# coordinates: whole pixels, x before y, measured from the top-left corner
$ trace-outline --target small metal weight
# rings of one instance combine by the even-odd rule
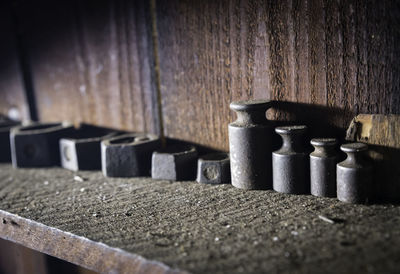
[[[338,141],[334,138],[313,138],[310,143],[316,148],[310,155],[310,172],[311,190],[311,194],[315,196],[326,197],[336,197],[336,165],[338,161],[338,154],[335,150]]]
[[[273,170],[273,189],[278,192],[294,194],[305,194],[309,192],[309,163],[308,156],[304,150],[304,145],[301,138],[308,128],[302,124],[298,126],[294,126],[278,127],[274,130],[283,138],[283,143],[281,148],[272,154]]]
[[[368,203],[371,196],[372,182],[372,166],[363,158],[363,154],[368,148],[367,144],[359,143],[349,143],[341,146],[341,150],[347,154],[347,157],[344,161],[337,164],[337,196],[340,201],[352,203]]]
[[[231,178],[232,185],[238,188],[247,189],[270,189],[272,185],[272,166],[271,162],[272,144],[272,127],[270,127],[266,118],[266,110],[271,107],[271,102],[267,101],[242,101],[240,102],[232,102],[229,107],[237,113],[237,120],[228,125],[229,135]]]

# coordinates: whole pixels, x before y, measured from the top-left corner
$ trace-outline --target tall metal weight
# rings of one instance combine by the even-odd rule
[[[371,197],[372,183],[372,165],[370,164],[364,159],[363,154],[368,148],[367,144],[359,143],[351,143],[349,144],[345,144],[341,146],[341,150],[347,154],[347,157],[344,161],[337,164],[337,196],[340,201],[352,203],[367,203]]]
[[[271,162],[272,144],[272,128],[269,124],[266,118],[266,110],[271,107],[271,102],[267,101],[242,101],[240,102],[232,102],[229,107],[237,113],[237,120],[229,125],[230,164],[231,166],[231,181],[233,186],[244,189],[271,189],[272,183],[272,166]]]
[[[338,161],[338,154],[335,150],[338,141],[334,138],[315,138],[311,140],[311,144],[316,148],[310,155],[310,170],[311,190],[311,194],[315,196],[326,197],[336,197],[336,165]]]
[[[309,163],[308,156],[305,152],[302,140],[302,135],[306,132],[307,127],[302,125],[300,126],[295,126],[279,127],[274,130],[283,138],[283,143],[281,148],[272,154],[273,168],[273,189],[278,192],[294,194],[305,194],[309,192]]]

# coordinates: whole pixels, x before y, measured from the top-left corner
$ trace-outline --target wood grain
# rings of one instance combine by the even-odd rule
[[[175,271],[160,263],[148,261],[139,256],[116,249],[112,248],[100,243],[96,243],[84,238],[43,225],[0,210],[0,217],[2,220],[2,236],[4,239],[11,240],[38,251],[52,255],[101,273],[185,273],[183,272]]]
[[[375,189],[374,193],[378,199],[385,201],[400,201],[400,172],[398,166],[400,159],[400,115],[382,115],[376,114],[370,115],[364,114],[360,114],[353,119],[347,131],[346,139],[349,141],[367,143],[369,146],[368,156],[374,165],[375,177]]]
[[[23,78],[22,76],[17,48],[17,28],[14,21],[13,14],[10,3],[6,1],[2,1],[0,5],[0,32],[2,41],[0,44],[0,115],[9,116],[11,115],[11,118],[16,118],[20,120],[27,120],[30,118],[28,105],[25,96]]]
[[[64,1],[58,2],[42,0],[33,2],[25,1],[18,6],[17,11],[19,20],[25,29],[24,41],[29,49],[29,55],[40,119],[46,121],[69,120],[75,122],[82,121],[107,126],[131,130],[159,133],[159,124],[156,92],[153,77],[153,56],[149,8],[146,1]]]
[[[395,1],[266,1],[157,1],[156,7],[162,102],[162,114],[166,135],[191,141],[215,148],[227,149],[227,124],[235,118],[229,110],[229,104],[232,100],[261,98],[310,104],[326,107],[331,117],[319,115],[311,110],[306,119],[323,120],[331,126],[345,129],[354,115],[360,112],[388,114],[400,112],[399,97],[399,76],[395,62],[399,55],[399,6]],[[275,112],[271,117],[277,120],[297,120],[296,115],[290,115],[290,110],[297,111],[294,104],[289,110]],[[303,112],[308,112],[307,108],[302,107]]]

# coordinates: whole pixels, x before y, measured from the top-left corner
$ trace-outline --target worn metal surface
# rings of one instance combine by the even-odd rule
[[[231,181],[233,186],[244,189],[271,189],[272,185],[272,165],[271,161],[273,128],[268,122],[266,118],[266,112],[272,103],[268,101],[261,100],[257,101],[248,101],[232,102],[229,107],[237,113],[237,120],[228,125],[229,133],[230,160],[231,170]]]
[[[310,143],[316,148],[310,155],[310,190],[311,194],[315,196],[326,197],[336,197],[336,165],[339,160],[339,155],[336,150],[337,142],[336,138],[313,138]]]
[[[154,179],[160,179],[177,181],[180,180],[194,180],[196,176],[196,166],[198,157],[197,148],[191,145],[178,144],[170,145],[163,149],[155,151],[152,156],[151,177]]]
[[[353,142],[363,142],[368,144],[369,148],[368,153],[368,157],[373,161],[375,182],[374,187],[374,193],[377,198],[384,201],[390,201],[400,202],[400,169],[398,168],[400,161],[400,115],[359,114],[355,117],[350,124],[347,133],[346,140]]]
[[[104,178],[101,172],[81,171],[77,174],[86,180],[81,182],[73,180],[75,173],[61,168],[41,169],[14,169],[9,165],[0,165],[0,236],[18,242],[35,249],[102,272],[109,270],[132,273],[149,264],[139,263],[135,254],[164,263],[172,267],[196,273],[269,273],[397,273],[400,265],[400,205],[359,205],[344,203],[332,198],[321,198],[309,195],[288,195],[270,191],[243,191],[228,184],[210,185],[193,182],[174,182],[144,178]],[[319,216],[330,218],[330,223]],[[3,224],[2,217],[6,218],[7,224]],[[12,215],[4,215],[5,210]]]
[[[118,132],[108,128],[93,126],[85,124],[82,124],[73,136],[69,138],[62,138],[59,143],[60,151],[61,166],[74,171],[81,170],[101,170],[101,147],[100,145],[101,141],[114,136],[118,134]]]
[[[19,125],[20,123],[19,122],[11,121],[1,121],[0,119],[0,162],[11,162],[11,158],[10,137],[10,132],[11,128]]]
[[[282,137],[283,142],[282,146],[279,150],[272,152],[273,180],[273,189],[278,192],[294,194],[304,194],[309,193],[310,186],[309,169],[309,161],[308,156],[305,152],[305,143],[302,136],[306,133],[307,127],[301,125],[296,126],[278,127],[274,130]]]
[[[347,154],[347,157],[344,161],[337,164],[337,197],[340,201],[352,203],[367,203],[371,201],[372,195],[373,180],[372,165],[365,160],[365,153],[368,149],[368,145],[361,143],[349,143],[341,146],[341,150]]]
[[[158,136],[152,134],[136,133],[124,134],[101,142],[101,154],[102,170],[105,177],[129,177],[150,176],[151,166],[152,153],[161,147],[161,141]]]
[[[197,166],[197,176],[196,181],[200,183],[213,184],[223,184],[230,183],[231,179],[230,168],[230,159],[229,154],[225,153],[214,153],[208,154],[202,156],[198,159]]]
[[[14,167],[41,167],[59,165],[60,163],[60,157],[59,140],[64,137],[74,136],[75,130],[74,126],[68,123],[34,123],[30,125],[15,127],[11,130],[10,138],[12,157],[12,162]]]

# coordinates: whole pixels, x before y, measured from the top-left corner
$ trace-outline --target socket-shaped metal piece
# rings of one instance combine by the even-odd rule
[[[341,150],[347,154],[347,158],[343,161],[337,164],[337,196],[340,201],[351,203],[367,203],[371,200],[372,182],[373,175],[372,172],[372,165],[365,160],[364,155],[368,148],[367,144],[361,143],[349,143],[341,146]]]
[[[161,142],[158,136],[152,134],[136,133],[129,133],[101,141],[101,153],[102,171],[105,177],[133,177],[146,176],[150,175],[152,154],[153,152],[161,147]]]
[[[194,146],[190,145],[180,144],[175,144],[154,152],[152,156],[152,170],[151,174],[153,179],[161,179],[177,181],[187,180],[191,180],[195,179],[196,173],[196,167],[197,159],[198,155],[197,150]]]
[[[80,170],[101,170],[101,147],[100,145],[101,141],[117,135],[120,132],[107,128],[83,124],[82,124],[79,128],[74,136],[70,138],[62,138],[59,142],[61,154],[61,164],[64,168],[75,171]]]
[[[304,194],[309,193],[309,184],[310,180],[309,175],[309,161],[308,156],[305,152],[304,145],[302,138],[308,128],[303,125],[294,126],[278,127],[274,130],[283,138],[283,143],[281,148],[272,154],[273,170],[273,188],[276,192],[295,194]]]
[[[10,136],[13,167],[43,167],[60,165],[60,159],[59,140],[64,137],[70,137],[75,133],[75,129],[73,125],[69,123],[35,123],[30,125],[11,128]]]
[[[11,128],[15,127],[20,125],[20,122],[5,120],[7,121],[1,121],[0,124],[0,162],[11,162],[11,157],[10,138],[10,132]]]
[[[316,148],[310,155],[310,172],[311,190],[311,194],[315,196],[326,197],[336,197],[336,165],[338,161],[338,154],[335,150],[338,141],[334,138],[313,138],[310,143]]]
[[[196,181],[200,183],[211,184],[221,184],[230,183],[230,162],[228,153],[213,153],[202,156],[198,159],[197,170],[197,177]]]
[[[229,135],[230,158],[231,174],[231,181],[233,186],[244,189],[270,189],[272,186],[272,166],[271,161],[273,130],[266,118],[266,110],[272,106],[271,101],[250,101],[232,102],[229,107],[237,113],[237,120],[228,125]]]

